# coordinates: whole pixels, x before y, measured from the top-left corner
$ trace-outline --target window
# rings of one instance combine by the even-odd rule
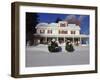
[[[67,31],[63,31],[64,35],[65,34],[69,33]]]
[[[71,31],[71,34],[75,34],[75,31]]]
[[[42,30],[41,28],[40,33],[45,33],[45,30]]]
[[[52,30],[48,30],[47,32],[48,34],[52,34]]]
[[[64,30],[59,30],[59,34],[67,34],[68,32]]]
[[[60,27],[65,27],[67,25],[64,23],[60,23]]]

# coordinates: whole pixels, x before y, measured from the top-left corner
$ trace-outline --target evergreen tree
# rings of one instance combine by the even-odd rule
[[[74,49],[73,45],[69,42],[67,42],[65,48],[65,50],[69,52],[73,52],[74,50]]]
[[[34,38],[33,34],[36,33],[36,29],[35,28],[38,23],[38,14],[36,13],[26,13],[26,45],[29,40],[31,46],[33,44],[33,40]]]
[[[55,22],[58,23],[60,21],[61,21],[63,20],[58,17]]]

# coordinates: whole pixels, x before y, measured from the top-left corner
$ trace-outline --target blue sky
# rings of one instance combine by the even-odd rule
[[[91,16],[87,15],[82,14],[84,15],[80,15],[74,14],[75,15],[69,14],[58,14],[44,13],[38,13],[39,18],[38,16],[39,22],[45,22],[50,23],[55,22],[58,17],[63,20],[72,18],[73,17],[74,17],[80,21],[81,22],[80,25],[81,29],[81,33],[88,34],[89,34],[89,27],[90,17]]]

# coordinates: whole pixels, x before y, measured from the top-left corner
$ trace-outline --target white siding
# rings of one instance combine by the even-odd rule
[[[46,28],[45,30],[45,34],[48,34]]]
[[[69,29],[68,31],[68,35],[71,35],[71,31]]]
[[[76,35],[79,35],[80,33],[80,31],[78,29],[76,32]]]
[[[54,32],[51,34],[58,34],[58,30],[55,29],[51,31]]]
[[[40,30],[38,29],[37,28],[37,33],[40,34]]]

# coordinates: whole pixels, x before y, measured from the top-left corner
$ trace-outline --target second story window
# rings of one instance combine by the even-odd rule
[[[43,34],[44,32],[45,34],[45,30],[41,29],[40,32],[41,33]]]
[[[67,34],[68,32],[64,30],[59,30],[59,34]]]
[[[52,34],[52,30],[48,30],[47,32],[48,34]]]
[[[71,31],[71,34],[75,34],[75,31]]]

